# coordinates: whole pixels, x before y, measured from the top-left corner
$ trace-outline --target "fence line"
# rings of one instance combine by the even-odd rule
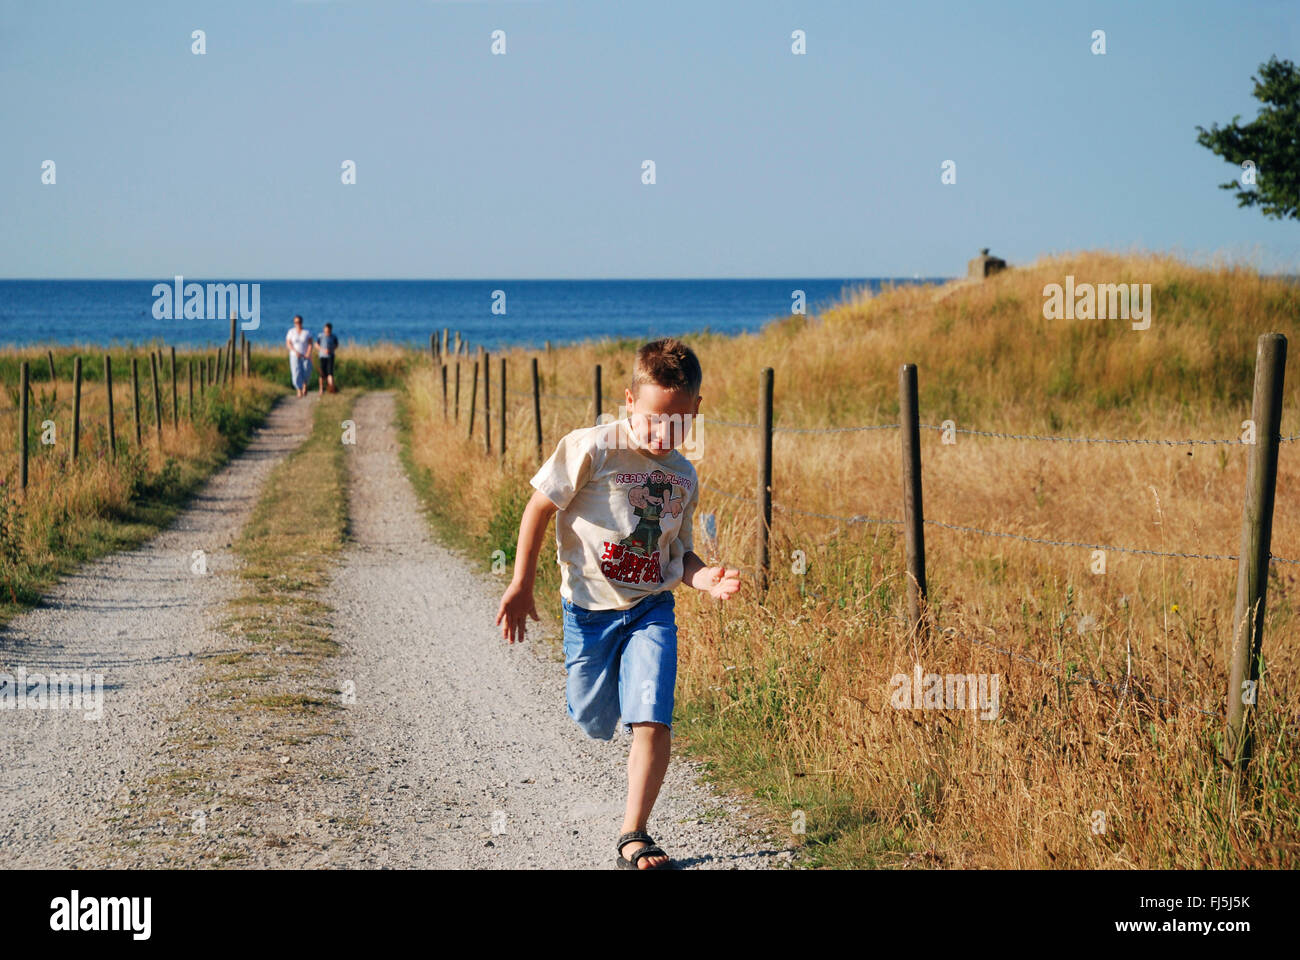
[[[1253,445],[1241,439],[1167,439],[1083,437],[1025,434],[1019,434],[954,427],[951,432],[991,438],[1088,444],[1157,445],[1177,446],[1194,445]],[[818,428],[773,427],[773,433],[820,434],[895,429],[900,428],[897,422],[867,425]],[[730,421],[701,416],[699,420],[704,423],[744,429],[758,429],[758,423]],[[949,429],[939,424],[920,423],[921,429],[943,432]],[[1280,442],[1300,441],[1300,434],[1279,437]]]
[[[1093,544],[1069,541],[1060,541],[987,530],[981,528],[952,524],[926,519],[927,524],[949,529],[980,534],[986,536],[1013,539],[1021,541],[1048,545],[1072,547],[1156,556],[1213,560],[1238,560],[1237,555],[1210,555],[1176,552],[1157,551],[1143,548],[1132,548],[1100,544]]]
[[[769,538],[772,510],[848,523],[900,524],[904,529],[909,631],[927,650],[933,633],[927,594],[924,537],[925,525],[1033,544],[1181,559],[1238,560],[1237,598],[1233,618],[1235,640],[1230,665],[1226,715],[1137,692],[1139,698],[1227,720],[1224,759],[1235,772],[1250,758],[1250,712],[1245,710],[1247,693],[1257,681],[1268,565],[1272,563],[1300,564],[1300,560],[1274,556],[1270,549],[1279,445],[1300,439],[1300,435],[1282,436],[1280,425],[1287,339],[1275,332],[1258,338],[1251,420],[1259,432],[1253,439],[1171,439],[1038,435],[960,428],[951,419],[939,424],[922,424],[918,414],[916,365],[902,364],[899,375],[899,422],[823,428],[776,427],[772,422],[773,368],[759,371],[758,423],[699,417],[706,424],[759,431],[757,496],[743,497],[700,480],[700,485],[727,498],[757,506],[755,581],[761,594],[766,589],[770,568]],[[1201,554],[1049,539],[924,519],[919,434],[921,429],[999,439],[1085,444],[1184,446],[1250,446],[1243,514],[1241,555]],[[900,429],[901,441],[904,519],[844,516],[790,508],[772,502],[771,444],[775,433],[830,434]],[[542,455],[540,387],[534,359],[532,392],[539,459]],[[945,630],[946,634],[1061,673],[1059,669],[1024,655]],[[592,402],[599,423],[603,394],[600,364],[595,366]],[[1131,675],[1122,686],[1077,674],[1077,680],[1129,694]],[[506,425],[506,376],[501,370],[501,424]],[[548,398],[582,400],[580,395],[547,394]],[[473,429],[473,395],[472,391],[470,435]],[[436,355],[436,337],[430,347]]]
[[[890,429],[897,429],[899,425],[895,423],[838,427],[817,428],[773,427],[772,433],[817,434],[825,434],[847,432],[857,432]],[[748,429],[758,429],[758,423],[727,421],[699,415],[698,420],[706,424]]]
[[[1206,440],[1196,439],[1177,440],[1169,439],[1101,438],[1022,434],[1016,434],[952,427],[953,432],[994,438],[1039,441],[1074,443],[1099,443],[1106,444],[1183,446],[1188,445],[1251,445],[1240,439],[1210,439]],[[946,428],[941,425],[921,423],[919,428],[943,432]]]
[[[162,448],[165,422],[170,419],[170,432],[174,435],[180,431],[179,379],[176,348],[170,347],[170,376],[166,378],[167,364],[161,346],[147,350],[146,373],[150,379],[147,389],[152,396],[152,404],[145,403],[144,412],[152,411],[158,448]],[[31,452],[28,440],[32,410],[30,400],[35,397],[40,382],[32,379],[30,361],[22,360],[19,373],[19,402],[16,411],[19,442],[16,452],[20,495],[27,490]],[[83,357],[79,354],[71,354],[73,394],[71,403],[70,464],[75,466],[79,459],[81,440],[86,428],[82,408],[85,382],[82,373]],[[105,424],[108,443],[105,455],[115,462],[119,446],[130,447],[129,439],[118,435],[114,401],[113,352],[110,348],[104,355],[104,379],[97,389],[103,391],[106,402]],[[122,351],[121,362],[128,364],[131,372],[130,394],[136,448],[145,448],[140,388],[139,355],[134,347]],[[53,353],[52,348],[44,353],[49,369],[50,401],[57,404],[57,378]],[[191,348],[187,355],[190,365],[190,422],[194,420],[193,381],[193,357],[205,352]],[[245,377],[251,376],[251,342],[244,342]],[[164,378],[170,381],[171,404],[169,418],[164,387]],[[228,376],[216,384],[220,390],[232,386]],[[203,396],[205,375],[200,367],[200,394]],[[230,341],[220,351],[224,358]],[[53,410],[55,416],[64,416],[63,411]],[[9,413],[7,409],[2,413],[7,420]]]
[[[1239,559],[1237,554],[1199,553],[1179,553],[1172,550],[1149,550],[1135,546],[1115,546],[1111,544],[1086,544],[1072,540],[1048,540],[1043,537],[1025,536],[1021,533],[1004,533],[980,527],[966,527],[956,523],[945,523],[941,520],[926,520],[927,525],[988,536],[1021,541],[1027,544],[1044,544],[1050,546],[1067,546],[1095,550],[1112,550],[1116,553],[1146,554],[1150,557],[1177,557],[1187,559],[1216,559],[1221,562],[1227,559]],[[839,520],[843,523],[899,524],[902,520],[884,518],[873,518],[864,514],[845,516],[841,514],[820,514],[813,510],[802,510],[779,503],[772,503],[772,509],[804,516],[817,516],[825,520]],[[711,481],[701,480],[698,484],[726,497],[750,503],[755,503],[754,497],[742,497],[721,488]],[[1292,559],[1271,554],[1269,560],[1274,563],[1300,563],[1300,559]]]
[[[880,525],[897,525],[902,524],[902,520],[883,518],[873,518],[866,515],[855,515],[846,517],[803,510],[796,508],[787,507],[783,505],[773,504],[773,508],[784,512],[826,519],[834,519],[849,523],[864,523]]]
[[[1076,681],[1107,688],[1123,696],[1133,696],[1136,700],[1153,702],[1195,712],[1219,720],[1226,719],[1224,711],[1212,711],[1199,707],[1133,689],[1127,677],[1123,685],[1092,677],[1082,673],[1066,674],[1058,666],[1039,660],[1021,652],[997,646],[967,635],[956,632],[955,628],[946,628],[942,632],[947,638],[961,640],[1051,671],[1064,676],[1067,682]],[[873,520],[863,517],[846,517],[802,511],[773,504],[774,509],[807,515],[851,522],[869,522],[891,524],[900,524],[900,520]],[[711,490],[729,498],[752,503],[756,502],[754,498],[736,495],[708,483]],[[1197,557],[1207,559],[1238,559],[1234,556],[1216,557],[1203,557],[1199,555],[1159,553],[1160,556]],[[1125,548],[1105,547],[1123,552],[1151,553],[1152,551],[1129,550]],[[924,521],[938,526],[949,527],[953,526],[933,521]],[[1294,563],[1298,561],[1273,558],[1278,562]],[[1300,734],[1288,732],[1288,736],[1297,738]],[[970,528],[956,528],[986,532]],[[1034,540],[1030,542],[1056,542]]]
[[[1239,438],[1229,439],[1193,439],[1082,437],[1009,433],[957,427],[952,427],[954,433],[1000,439],[1090,444],[1149,445],[1180,446],[1193,445],[1253,445]],[[816,428],[772,426],[772,433],[809,434],[827,434],[898,429],[900,424],[888,423]],[[731,421],[700,415],[696,419],[704,424],[743,429],[758,429],[759,425],[755,422]],[[545,399],[592,400],[591,396],[543,392],[540,396]],[[942,432],[948,429],[941,424],[919,423],[921,429]],[[1289,436],[1279,436],[1279,442],[1285,443],[1300,440],[1300,433]]]
[[[1106,550],[1115,552],[1166,557],[1217,560],[1238,560],[1238,555],[1208,555],[1154,550],[1068,541],[1060,541],[1002,532],[926,519],[925,524],[939,527],[989,536],[1047,545]],[[902,520],[885,518],[872,518],[862,514],[848,516],[807,511],[774,503],[772,508],[784,512],[850,523],[869,523],[885,525],[901,524]],[[728,498],[755,504],[755,498],[740,496],[722,489],[712,482],[701,479],[701,486]],[[1286,564],[1300,564],[1300,560],[1270,555],[1271,562]]]
[[[1156,702],[1198,712],[1217,719],[1223,719],[1227,716],[1222,712],[1208,711],[1199,707],[1132,690],[1127,677],[1123,686],[1081,674],[1066,675],[1058,666],[1038,660],[1020,652],[998,647],[973,637],[958,633],[952,628],[947,628],[942,631],[946,637],[981,646],[1001,654],[1027,662],[1065,676],[1067,682],[1076,680],[1096,686],[1104,686],[1125,696],[1134,695],[1135,699]]]
[[[1025,543],[1160,557],[1222,561],[1239,560],[1238,555],[1193,553],[1050,539],[925,519],[925,525],[996,538],[1009,539]],[[958,428],[955,432],[995,438],[1060,442],[1182,446],[1191,444],[1212,445],[1250,445],[1239,439],[1182,440],[1123,438],[1096,438],[1004,433]],[[851,524],[900,525],[904,521],[894,518],[876,518],[861,514],[849,516],[805,510],[772,502],[772,509],[784,513],[836,521]],[[789,428],[773,427],[772,432],[807,434],[868,431],[900,428],[898,423],[823,428]],[[753,504],[759,504],[758,498],[741,496],[722,489],[710,481],[701,479],[700,484],[727,498]],[[700,421],[713,425],[757,429],[758,423],[737,422],[700,417]],[[591,396],[539,392],[539,399],[561,399],[591,402]],[[1300,565],[1300,560],[1270,554],[1270,563]],[[943,426],[921,423],[919,428],[942,431]],[[1280,441],[1300,438],[1298,434],[1293,437],[1279,437]],[[502,394],[517,393],[502,387]],[[527,407],[517,407],[516,413],[527,411]]]

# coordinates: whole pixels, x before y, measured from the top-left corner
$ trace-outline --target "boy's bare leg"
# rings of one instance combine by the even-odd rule
[[[671,731],[663,724],[651,722],[633,723],[633,742],[629,752],[628,769],[628,796],[624,822],[620,833],[645,829],[665,776],[669,761],[671,745]],[[669,858],[655,855],[644,857],[637,863],[643,869],[662,864]],[[630,860],[635,851],[647,845],[640,841],[631,841],[623,847],[622,856]]]

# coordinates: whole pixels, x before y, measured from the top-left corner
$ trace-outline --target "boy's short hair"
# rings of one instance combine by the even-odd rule
[[[324,324],[324,329],[332,332],[332,324],[328,322]]]
[[[692,394],[698,394],[702,380],[702,369],[696,354],[684,343],[676,338],[668,337],[646,343],[637,350],[630,387],[633,394],[638,396],[640,384],[651,383],[665,389],[686,391]]]

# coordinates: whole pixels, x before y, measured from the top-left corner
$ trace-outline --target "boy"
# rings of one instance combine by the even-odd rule
[[[645,344],[637,351],[631,384],[626,391],[627,418],[570,432],[530,482],[536,489],[522,517],[513,581],[504,594],[496,621],[509,641],[523,640],[527,616],[538,619],[533,593],[537,560],[550,516],[556,515],[557,558],[561,568],[568,712],[590,738],[609,740],[620,719],[632,736],[628,765],[628,797],[616,863],[621,869],[670,869],[673,863],[645,830],[669,762],[676,667],[677,638],[672,589],[682,582],[726,600],[740,588],[738,572],[723,566],[709,567],[694,553],[691,523],[698,496],[698,479],[692,465],[675,447],[682,442],[700,405],[701,368],[693,350],[669,337]]]
[[[320,395],[323,396],[327,389],[332,393],[337,392],[334,380],[335,354],[338,344],[338,338],[332,333],[332,324],[327,322],[324,326],[324,330],[316,341],[320,366],[319,376],[320,384]]]

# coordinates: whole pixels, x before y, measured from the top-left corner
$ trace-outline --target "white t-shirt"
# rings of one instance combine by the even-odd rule
[[[290,328],[287,335],[286,340],[298,353],[309,356],[309,348],[312,342],[312,337],[309,331],[305,328],[299,331],[294,328]]]
[[[694,467],[679,450],[655,457],[639,445],[625,418],[604,424],[575,430],[564,436],[551,456],[530,482],[560,508],[556,516],[557,559],[561,567],[561,594],[572,603],[587,609],[625,609],[649,595],[674,588],[682,579],[684,553],[693,549],[692,518],[698,499],[698,480]]]

